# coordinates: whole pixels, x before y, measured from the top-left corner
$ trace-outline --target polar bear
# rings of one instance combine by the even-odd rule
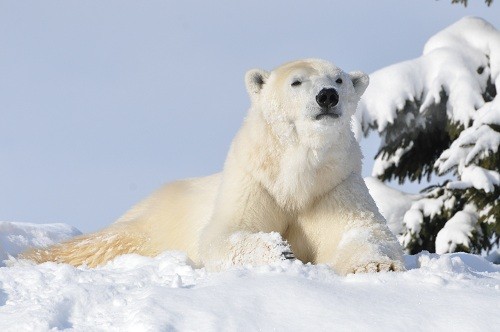
[[[135,206],[108,228],[98,232],[81,236],[49,248],[27,251],[22,257],[38,262],[51,261],[94,267],[102,264],[120,254],[133,253],[152,256],[166,250],[184,250],[195,266],[204,266],[210,271],[217,271],[235,266],[267,264],[287,259],[298,259],[304,262],[329,264],[338,274],[344,275],[349,273],[404,270],[402,250],[370,195],[361,176],[361,150],[350,128],[350,122],[361,96],[368,85],[368,76],[361,72],[347,73],[327,61],[316,59],[307,59],[284,64],[270,72],[258,69],[247,71],[245,81],[251,104],[247,117],[232,143],[222,172],[211,176],[178,181],[168,184]]]

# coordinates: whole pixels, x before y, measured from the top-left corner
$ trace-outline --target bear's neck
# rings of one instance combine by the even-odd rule
[[[312,146],[302,143],[299,138],[296,142],[290,141],[284,144],[260,114],[260,112],[250,112],[243,126],[234,140],[228,158],[234,159],[238,166],[260,183],[275,199],[282,208],[289,210],[300,210],[312,203],[314,199],[329,192],[353,173],[361,173],[361,151],[348,125],[346,132],[339,132],[336,140],[330,141],[323,145]]]

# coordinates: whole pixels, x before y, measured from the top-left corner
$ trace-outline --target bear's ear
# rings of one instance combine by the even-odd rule
[[[360,98],[368,86],[369,82],[369,76],[366,74],[360,71],[353,71],[355,72],[350,72],[349,75],[353,84],[356,93]]]
[[[269,76],[269,73],[263,70],[259,69],[253,69],[246,72],[245,79],[246,87],[249,94],[252,98],[260,93]]]

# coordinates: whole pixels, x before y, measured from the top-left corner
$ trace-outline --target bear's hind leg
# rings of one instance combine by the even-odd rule
[[[147,240],[145,236],[126,227],[113,227],[113,226],[98,232],[79,236],[64,242],[54,245],[47,248],[31,249],[19,255],[18,258],[30,260],[39,263],[50,261],[61,263],[66,263],[75,266],[86,265],[89,267],[95,267],[103,264],[119,255],[131,253],[141,253],[143,247]]]

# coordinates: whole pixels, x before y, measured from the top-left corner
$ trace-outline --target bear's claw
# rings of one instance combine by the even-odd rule
[[[365,265],[367,266],[358,267],[353,270],[353,273],[364,273],[385,272],[392,271],[394,272],[405,271],[405,268],[398,262],[382,262],[378,263],[376,262],[372,262]]]
[[[282,256],[287,260],[294,260],[295,258],[294,254],[290,251],[286,251],[282,253]]]

